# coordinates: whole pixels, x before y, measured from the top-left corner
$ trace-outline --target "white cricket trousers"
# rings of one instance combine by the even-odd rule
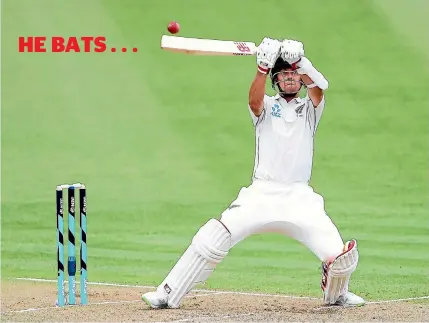
[[[255,179],[249,187],[243,187],[236,198],[222,214],[220,220],[231,233],[231,248],[250,235],[264,233],[280,233],[298,241],[306,246],[323,262],[333,259],[343,251],[344,244],[338,230],[325,211],[323,197],[318,194],[306,183],[283,184]]]

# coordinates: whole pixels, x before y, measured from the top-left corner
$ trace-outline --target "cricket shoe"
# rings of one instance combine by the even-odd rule
[[[167,296],[164,294],[157,291],[153,292],[148,292],[143,295],[142,296],[142,300],[151,307],[155,309],[163,309],[168,307],[168,303]]]
[[[341,295],[334,305],[336,306],[351,307],[359,307],[364,305],[365,303],[364,299],[350,292],[348,292],[344,295]]]

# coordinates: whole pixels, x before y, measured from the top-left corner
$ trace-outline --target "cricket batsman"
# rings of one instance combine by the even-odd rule
[[[313,65],[304,54],[304,46],[300,41],[265,38],[258,47],[256,55],[257,71],[249,90],[248,108],[255,129],[256,147],[254,167],[251,186],[241,188],[237,197],[221,215],[219,219],[211,218],[196,232],[189,246],[155,292],[147,292],[141,297],[151,308],[178,308],[185,295],[194,288],[196,284],[205,282],[220,262],[227,256],[229,251],[239,242],[253,234],[268,233],[279,233],[298,241],[311,250],[322,263],[321,287],[325,304],[343,306],[362,306],[366,301],[349,291],[349,281],[358,264],[357,240],[351,240],[344,243],[338,230],[325,211],[323,197],[315,192],[309,184],[311,175],[314,147],[314,137],[325,106],[325,92],[328,87],[328,81]],[[273,96],[265,95],[266,77],[270,77],[271,83],[277,94]],[[303,99],[298,93],[303,85],[306,89],[306,95]]]

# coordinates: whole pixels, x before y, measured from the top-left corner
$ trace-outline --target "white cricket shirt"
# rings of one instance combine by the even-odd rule
[[[303,182],[308,183],[310,180],[312,169],[314,136],[325,105],[324,97],[316,110],[307,94],[306,98],[297,98],[288,102],[277,94],[273,96],[264,95],[264,108],[259,118],[254,115],[249,106],[248,107],[255,127],[256,143],[255,162],[254,166],[253,179],[260,179],[283,183]]]

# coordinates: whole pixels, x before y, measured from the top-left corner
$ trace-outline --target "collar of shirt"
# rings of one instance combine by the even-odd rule
[[[285,107],[288,106],[296,106],[294,105],[299,104],[304,101],[303,100],[301,97],[296,97],[298,98],[293,99],[288,102],[283,98],[279,95],[281,94],[277,94],[276,93],[275,98],[281,105]]]

